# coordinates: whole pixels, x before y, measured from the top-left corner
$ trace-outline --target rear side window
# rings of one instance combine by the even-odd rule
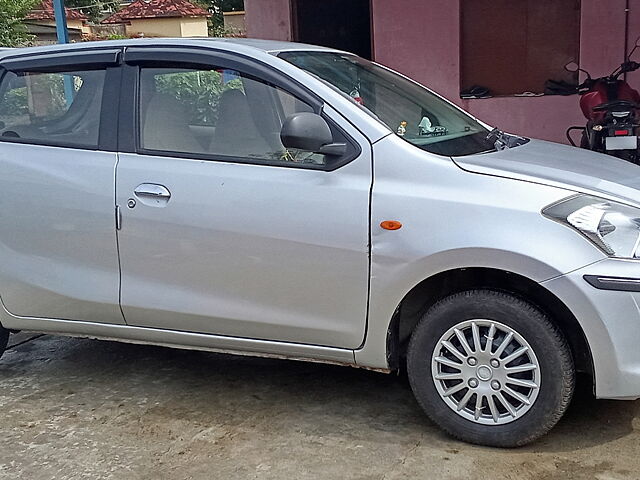
[[[0,84],[0,140],[13,140],[43,144],[97,148],[98,143],[102,97],[105,78],[105,70],[88,70],[50,73],[44,72],[6,72]]]

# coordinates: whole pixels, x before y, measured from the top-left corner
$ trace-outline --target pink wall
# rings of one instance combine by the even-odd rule
[[[442,95],[454,99],[459,90],[459,2],[450,0],[372,0],[374,60],[395,69],[419,81],[423,82]]]
[[[585,124],[579,109],[578,96],[505,97],[465,100],[459,99],[460,79],[460,0],[372,0],[372,25],[375,60],[398,70],[423,83],[488,123],[512,132],[553,141],[566,142],[565,131],[568,126]],[[623,60],[624,44],[625,0],[582,0],[580,55],[580,65],[596,77],[609,73]],[[290,0],[246,0],[248,36],[262,38],[291,39]],[[640,32],[640,0],[630,0],[629,44],[633,45]],[[640,71],[628,76],[632,86],[640,88]],[[640,50],[635,59],[640,62]]]
[[[291,12],[289,0],[245,0],[245,19],[248,37],[265,39],[289,41],[292,39]]]
[[[628,44],[631,50],[635,44],[640,35],[640,4],[638,4],[637,0],[629,0],[632,4],[629,19],[629,25]],[[628,75],[627,78],[631,86],[640,87],[640,70],[639,70]],[[640,48],[639,46],[632,58],[632,59],[640,63]]]

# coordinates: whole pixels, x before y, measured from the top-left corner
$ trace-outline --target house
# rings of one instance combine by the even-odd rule
[[[640,1],[614,0],[415,0],[245,0],[247,37],[298,41],[343,49],[392,67],[428,86],[486,122],[512,132],[554,141],[566,142],[565,131],[570,125],[585,125],[577,95],[554,95],[545,85],[549,79],[574,84],[585,77],[565,71],[564,66],[573,60],[594,77],[608,74],[619,65],[640,34]],[[627,80],[636,88],[640,86],[640,71],[628,75]],[[482,87],[475,92],[486,90],[481,98],[467,98],[472,87]]]
[[[208,37],[208,19],[210,13],[186,0],[136,0],[131,3],[101,22],[103,24],[124,24],[127,36],[164,37]]]
[[[24,22],[29,33],[35,36],[35,42],[41,44],[56,43],[56,24],[53,4],[53,0],[43,0],[26,15]],[[76,9],[65,8],[66,17],[70,40],[75,41],[80,41],[83,34],[90,34],[90,29],[88,22],[88,17]]]
[[[27,33],[33,36],[33,42],[37,45],[49,45],[58,43],[57,31],[55,25],[45,25],[38,23],[33,23],[25,22]],[[82,29],[78,28],[72,28],[68,27],[67,31],[70,42],[78,42],[83,40],[83,35],[85,35]]]

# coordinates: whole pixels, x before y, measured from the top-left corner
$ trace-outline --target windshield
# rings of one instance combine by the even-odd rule
[[[354,55],[334,52],[282,52],[279,57],[316,76],[333,86],[366,109],[398,135],[419,148],[437,154],[451,156],[460,156],[495,150],[494,143],[486,138],[490,131],[477,121],[454,106],[423,87],[381,66]]]

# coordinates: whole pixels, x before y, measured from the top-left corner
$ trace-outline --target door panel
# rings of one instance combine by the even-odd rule
[[[122,308],[128,324],[215,334],[353,348],[359,346],[364,338],[368,284],[368,211],[371,168],[370,148],[365,148],[359,158],[334,172],[121,153],[117,169],[117,202],[123,206],[122,230],[118,232],[122,271]],[[137,201],[134,208],[124,207],[130,199],[136,199],[134,191],[141,184],[161,185],[170,192],[170,199],[160,208]]]
[[[115,228],[115,169],[117,154],[105,151],[115,148],[115,137],[106,134],[116,114],[120,70],[116,66],[119,50],[92,52],[80,50],[58,55],[21,56],[17,59],[5,58],[1,64],[8,69],[0,81],[0,248],[0,295],[6,309],[15,316],[89,321],[120,324],[124,322],[119,306],[119,266]]]
[[[7,310],[13,315],[115,323],[124,323],[118,304],[118,285],[119,269],[116,243],[114,209],[114,173],[116,161],[115,153],[1,142],[0,147],[0,287],[0,294]]]

